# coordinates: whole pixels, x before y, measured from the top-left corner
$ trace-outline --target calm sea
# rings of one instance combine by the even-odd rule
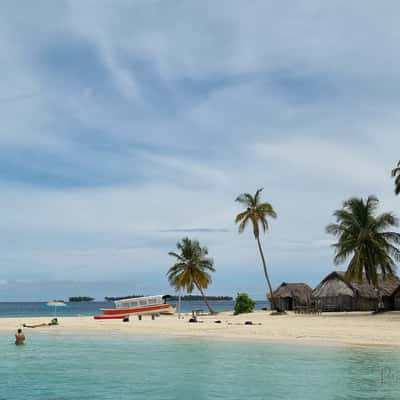
[[[209,399],[234,400],[252,399],[347,400],[373,399],[398,400],[400,396],[400,352],[342,347],[314,347],[303,345],[284,345],[236,343],[217,341],[159,338],[136,338],[120,336],[97,336],[49,335],[33,332],[28,336],[26,345],[17,347],[13,344],[9,335],[0,334],[0,400],[127,400],[137,399],[156,400],[202,400]]]
[[[0,317],[22,317],[45,316],[50,316],[54,315],[54,308],[48,307],[45,302],[0,302]],[[56,310],[57,316],[89,316],[91,315],[100,314],[100,308],[114,308],[114,304],[111,302],[74,302],[72,303],[67,303],[67,307],[58,307]],[[199,309],[208,310],[202,301],[182,301],[182,312],[189,312],[195,309]],[[216,311],[228,311],[233,310],[234,305],[234,301],[211,301],[210,304]],[[268,301],[258,301],[255,308],[260,309],[268,306]]]

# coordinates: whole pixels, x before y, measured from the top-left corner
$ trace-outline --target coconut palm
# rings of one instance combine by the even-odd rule
[[[257,242],[258,248],[262,261],[264,273],[270,292],[269,297],[271,300],[273,307],[278,311],[280,311],[273,296],[273,291],[266,265],[266,260],[262,248],[260,240],[260,225],[264,234],[268,229],[268,224],[267,217],[276,218],[277,215],[271,204],[266,202],[262,203],[261,201],[260,194],[263,190],[262,188],[257,190],[254,196],[248,193],[241,193],[235,200],[247,208],[236,216],[235,222],[239,224],[239,233],[242,233],[250,223],[252,227],[254,236]]]
[[[205,303],[208,308],[210,313],[214,314],[215,313],[209,304],[204,293],[203,289],[205,289],[211,284],[212,280],[210,273],[215,271],[212,258],[208,257],[208,251],[207,247],[201,247],[199,241],[190,239],[186,237],[176,244],[179,254],[174,252],[169,252],[168,254],[176,258],[177,262],[168,270],[167,274],[170,285],[174,287],[177,291],[184,288],[188,293],[192,293],[195,286],[198,289],[202,296]]]
[[[350,259],[345,277],[350,281],[355,280],[361,281],[364,277],[378,289],[378,274],[380,273],[383,279],[393,276],[395,269],[395,261],[400,261],[400,252],[397,246],[400,244],[400,234],[388,229],[398,226],[398,219],[391,213],[376,214],[380,201],[374,196],[369,196],[365,201],[361,198],[351,198],[343,203],[343,208],[335,211],[336,223],[328,225],[326,229],[327,233],[332,234],[339,240],[333,246],[335,250],[334,264],[340,264]]]
[[[395,194],[398,195],[400,194],[400,160],[397,164],[397,168],[396,166],[392,171],[392,176],[395,180]]]

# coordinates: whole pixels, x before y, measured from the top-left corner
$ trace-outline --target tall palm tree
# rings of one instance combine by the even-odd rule
[[[212,281],[210,273],[215,271],[213,259],[208,256],[208,251],[207,247],[201,247],[199,241],[190,239],[186,237],[176,244],[179,254],[174,252],[169,252],[168,254],[176,258],[177,262],[168,270],[167,274],[170,285],[174,287],[177,290],[184,289],[191,294],[195,286],[198,289],[202,296],[205,303],[208,308],[210,313],[215,314],[214,310],[212,309],[207,300],[203,290],[207,288]]]
[[[271,204],[266,202],[261,203],[260,193],[264,190],[262,188],[257,190],[254,196],[248,193],[241,193],[235,200],[246,207],[246,210],[240,213],[236,217],[235,222],[239,224],[239,233],[243,232],[249,223],[252,225],[254,237],[256,239],[263,266],[264,273],[269,289],[271,302],[274,308],[278,311],[280,311],[273,296],[273,291],[266,265],[266,260],[262,248],[260,240],[260,225],[264,233],[268,230],[268,224],[267,217],[276,218],[277,215]]]
[[[369,196],[365,201],[361,198],[351,198],[343,203],[343,208],[335,211],[334,215],[337,223],[328,225],[326,229],[327,233],[332,234],[339,240],[333,246],[335,250],[334,263],[339,264],[345,262],[349,257],[350,259],[346,274],[346,279],[361,281],[364,274],[367,281],[379,290],[378,283],[378,274],[381,273],[383,279],[393,276],[395,269],[395,261],[400,261],[400,252],[397,246],[400,244],[400,234],[387,229],[398,226],[398,219],[391,213],[376,214],[380,201],[374,196]]]
[[[398,195],[400,194],[400,160],[397,164],[397,168],[396,166],[392,171],[392,176],[395,180],[395,194]]]

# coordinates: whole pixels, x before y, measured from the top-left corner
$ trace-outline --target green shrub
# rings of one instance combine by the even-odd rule
[[[235,315],[243,313],[248,313],[253,312],[253,311],[255,307],[255,302],[249,297],[247,293],[238,293],[236,299],[235,298],[234,315]]]

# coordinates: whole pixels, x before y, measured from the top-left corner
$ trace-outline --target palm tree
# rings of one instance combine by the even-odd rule
[[[394,168],[391,173],[393,178],[395,179],[395,194],[398,195],[400,194],[400,160],[397,164],[397,167]]]
[[[343,203],[343,208],[335,211],[334,215],[337,223],[328,225],[326,229],[327,233],[332,234],[339,240],[333,246],[335,250],[334,264],[340,264],[351,258],[346,273],[346,278],[350,281],[356,279],[360,282],[365,274],[366,280],[379,290],[378,285],[378,274],[381,273],[383,279],[393,276],[395,271],[395,261],[400,261],[400,252],[397,246],[400,242],[400,234],[387,229],[398,226],[398,219],[391,213],[376,214],[380,201],[374,196],[369,196],[365,201],[361,198],[351,198]]]
[[[277,215],[271,204],[266,202],[261,203],[260,194],[263,189],[262,188],[257,190],[254,196],[248,193],[241,193],[236,199],[236,201],[244,205],[247,209],[240,213],[236,217],[235,222],[239,224],[239,233],[243,232],[249,223],[252,225],[253,233],[258,245],[258,249],[261,257],[264,273],[269,289],[271,302],[274,308],[278,311],[280,311],[273,296],[273,291],[266,265],[266,260],[262,248],[260,240],[260,225],[264,233],[268,230],[268,224],[267,217],[277,218]]]
[[[207,257],[208,253],[207,247],[201,247],[198,240],[191,240],[186,237],[181,240],[176,246],[180,253],[170,252],[168,254],[176,258],[177,262],[168,270],[167,274],[170,285],[174,287],[177,290],[184,289],[191,294],[195,286],[198,289],[202,296],[205,303],[208,308],[210,313],[215,314],[214,310],[212,309],[207,300],[203,290],[207,288],[212,281],[210,273],[215,271],[212,258]]]

